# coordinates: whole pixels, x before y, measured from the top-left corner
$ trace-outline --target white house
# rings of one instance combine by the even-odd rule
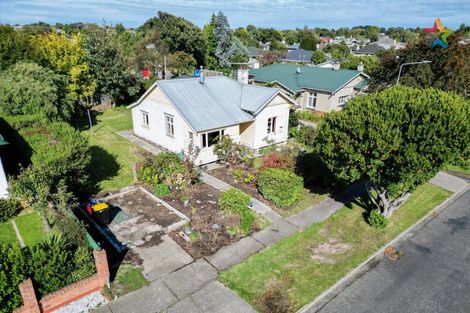
[[[1,158],[0,159],[0,199],[7,198],[8,196],[8,183],[6,174],[4,168]],[[8,144],[0,134],[0,146],[6,145]]]
[[[135,103],[131,105],[134,135],[138,136],[174,152],[186,152],[191,142],[202,149],[196,163],[203,164],[214,162],[219,158],[213,153],[213,147],[219,135],[228,135],[235,141],[255,150],[273,143],[282,143],[286,141],[288,136],[288,129],[289,109],[295,103],[275,88],[269,88],[242,84],[223,76],[205,77],[158,81]]]

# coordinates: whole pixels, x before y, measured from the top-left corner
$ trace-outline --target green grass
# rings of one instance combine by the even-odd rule
[[[11,221],[6,221],[8,222],[0,223],[0,242],[2,242],[8,244],[18,243],[17,237],[15,232],[11,223]]]
[[[133,266],[129,264],[122,264],[119,268],[115,278],[111,285],[111,292],[112,296],[118,296],[118,297],[148,285],[149,283],[142,274],[142,268]]]
[[[15,220],[17,226],[20,234],[23,239],[24,243],[28,246],[32,246],[40,242],[47,236],[42,219],[37,213],[34,212],[23,215],[18,216]]]
[[[138,147],[128,141],[115,133],[118,131],[132,129],[131,110],[124,108],[115,108],[106,111],[97,117],[97,123],[93,126],[93,130],[87,130],[82,133],[88,135],[92,154],[92,160],[89,171],[92,180],[97,186],[100,192],[115,190],[133,184],[133,167],[134,163],[142,159],[143,151]]]
[[[321,202],[327,198],[327,194],[318,194],[310,192],[309,190],[304,188],[303,194],[301,199],[292,206],[280,212],[281,216],[286,217],[299,213],[304,210],[308,208]]]
[[[467,164],[465,165],[460,166],[448,165],[444,167],[444,170],[448,171],[457,172],[465,175],[466,176],[470,176],[470,161],[466,161]]]
[[[412,225],[432,209],[449,197],[450,193],[436,186],[429,184],[425,184],[415,190],[406,203],[394,213],[387,228],[383,230],[375,230],[366,223],[363,217],[364,209],[355,204],[341,209],[325,221],[314,225],[280,242],[249,258],[244,262],[224,272],[219,276],[219,280],[235,291],[246,300],[255,306],[258,299],[265,291],[268,283],[275,281],[290,282],[286,290],[295,311],[312,300],[357,266],[385,244]],[[312,260],[313,253],[312,249],[322,244],[341,243],[350,245],[350,249],[342,253],[325,255],[331,263]]]

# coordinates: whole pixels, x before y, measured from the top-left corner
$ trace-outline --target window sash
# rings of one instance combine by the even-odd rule
[[[277,132],[276,131],[276,121],[277,117],[270,117],[272,118],[268,118],[267,127],[267,132],[268,134]]]
[[[345,104],[347,100],[348,96],[340,96],[339,99],[339,104]]]
[[[208,132],[201,134],[201,144],[202,148],[209,148],[213,145],[217,143],[218,140],[217,140],[220,136],[224,136],[225,130],[226,129],[221,129],[223,130],[220,130]]]
[[[142,115],[142,125],[147,126],[149,126],[149,114],[146,112],[145,111],[141,111]]]
[[[166,135],[173,137],[174,135],[174,120],[173,116],[166,114],[165,115],[165,119]]]
[[[315,93],[310,93],[308,97],[307,107],[310,108],[315,108],[316,106],[316,102],[317,94]]]

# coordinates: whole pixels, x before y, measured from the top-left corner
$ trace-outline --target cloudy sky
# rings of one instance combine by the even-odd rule
[[[212,12],[223,11],[228,17],[232,27],[245,26],[249,24],[274,27],[280,29],[308,26],[313,27],[319,26],[333,28],[344,26],[367,25],[418,27],[432,26],[435,17],[440,17],[446,26],[457,27],[462,23],[470,24],[470,0],[464,0],[340,0],[336,1],[320,0],[234,0],[228,1],[206,0],[54,0],[0,0],[0,23],[21,24],[42,21],[50,23],[91,22],[121,23],[130,27],[137,27],[161,10],[185,17],[200,26],[207,22]]]

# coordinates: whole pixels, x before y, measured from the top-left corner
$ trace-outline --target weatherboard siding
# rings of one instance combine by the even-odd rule
[[[342,96],[348,96],[348,101],[352,98],[356,96],[358,93],[354,88],[354,86],[366,79],[362,76],[358,76],[339,90],[339,91],[332,95],[330,100],[331,106],[331,111],[338,111],[342,109],[342,106],[339,106],[339,98]]]
[[[178,112],[158,87],[156,87],[142,102],[142,103],[132,109],[132,114],[134,133],[138,136],[155,143],[169,150],[177,153],[185,150],[189,141],[189,133],[191,129]],[[165,115],[166,114],[173,116],[174,124],[174,136],[169,136],[166,134]],[[149,117],[149,127],[143,125],[142,118],[142,111],[147,112]]]

